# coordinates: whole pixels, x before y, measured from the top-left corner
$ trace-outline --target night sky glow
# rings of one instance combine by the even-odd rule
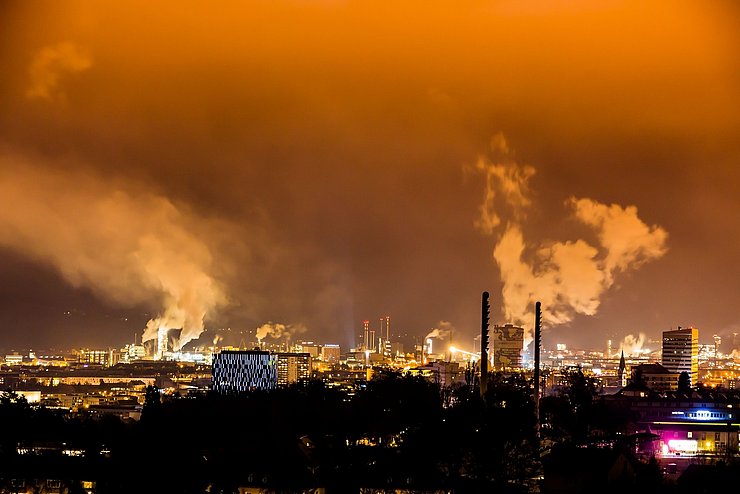
[[[604,348],[608,339],[654,337],[676,325],[699,327],[701,342],[740,330],[740,11],[734,2],[547,1],[373,2],[300,0],[201,2],[10,1],[0,4],[0,325],[4,346],[120,345],[162,324],[184,328],[184,339],[197,338],[203,327],[254,330],[269,322],[302,329],[301,334],[320,341],[352,344],[364,321],[391,315],[394,329],[421,337],[443,324],[454,327],[463,348],[470,346],[478,327],[480,292],[492,293],[492,323],[528,322],[535,299],[544,302],[547,342]]]

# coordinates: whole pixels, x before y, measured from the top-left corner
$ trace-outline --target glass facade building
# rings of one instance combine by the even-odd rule
[[[212,368],[212,390],[224,394],[228,394],[259,389],[274,389],[277,384],[277,364],[275,356],[265,351],[224,351],[213,355]]]

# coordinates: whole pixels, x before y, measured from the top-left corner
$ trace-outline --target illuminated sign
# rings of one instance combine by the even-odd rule
[[[698,445],[696,440],[688,440],[670,439],[668,443],[669,448],[674,451],[687,452],[691,452],[695,453],[698,449]]]

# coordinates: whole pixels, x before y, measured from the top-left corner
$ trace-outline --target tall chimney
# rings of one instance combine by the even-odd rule
[[[487,389],[488,375],[488,353],[489,331],[489,320],[490,312],[489,293],[485,290],[482,294],[482,298],[481,337],[480,375],[480,389],[481,397],[484,398]]]
[[[537,301],[535,307],[535,322],[533,347],[534,353],[534,401],[536,426],[536,431],[537,437],[539,437],[540,427],[539,401],[540,399],[540,358],[541,336],[541,302]]]
[[[369,350],[370,348],[369,322],[370,321],[366,320],[364,321],[363,322],[363,350]]]

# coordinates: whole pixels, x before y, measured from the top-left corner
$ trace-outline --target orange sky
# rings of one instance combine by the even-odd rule
[[[267,321],[305,325],[309,332],[347,345],[365,320],[391,313],[400,328],[418,336],[448,320],[470,341],[477,325],[479,292],[489,290],[503,323],[501,268],[492,254],[510,223],[521,229],[526,246],[523,260],[536,274],[548,269],[538,250],[582,241],[597,250],[597,262],[607,261],[596,231],[576,220],[565,201],[585,197],[604,205],[636,206],[641,223],[667,231],[665,253],[617,274],[597,293],[598,310],[588,315],[571,310],[569,321],[551,329],[552,340],[593,345],[644,331],[650,338],[675,325],[696,325],[707,342],[713,332],[737,332],[739,205],[740,165],[740,12],[733,2],[544,1],[386,2],[296,1],[173,2],[9,1],[0,6],[0,176],[4,190],[17,190],[33,173],[47,176],[55,193],[31,189],[18,210],[4,204],[1,272],[10,282],[3,289],[2,322],[9,343],[55,341],[53,326],[104,344],[127,341],[168,303],[158,283],[132,277],[130,290],[147,283],[144,296],[111,295],[111,272],[71,280],[69,272],[89,272],[65,263],[80,244],[138,245],[151,231],[133,229],[143,213],[125,205],[118,238],[91,233],[79,206],[118,191],[135,202],[139,196],[170,201],[181,215],[175,224],[195,239],[194,250],[207,249],[213,262],[196,263],[201,274],[218,285],[229,302],[209,304],[205,324],[253,329]],[[480,160],[530,166],[536,171],[528,183],[532,205],[523,219],[504,206],[501,227],[489,235],[476,228],[486,187],[483,175],[472,170]],[[53,198],[59,205],[53,228],[27,210]],[[48,247],[32,233],[46,227],[68,240]],[[70,305],[89,315],[77,321],[56,317]],[[83,176],[94,184],[91,197],[73,190]],[[502,159],[490,141],[502,135],[510,149]],[[92,256],[89,274],[116,269]]]

